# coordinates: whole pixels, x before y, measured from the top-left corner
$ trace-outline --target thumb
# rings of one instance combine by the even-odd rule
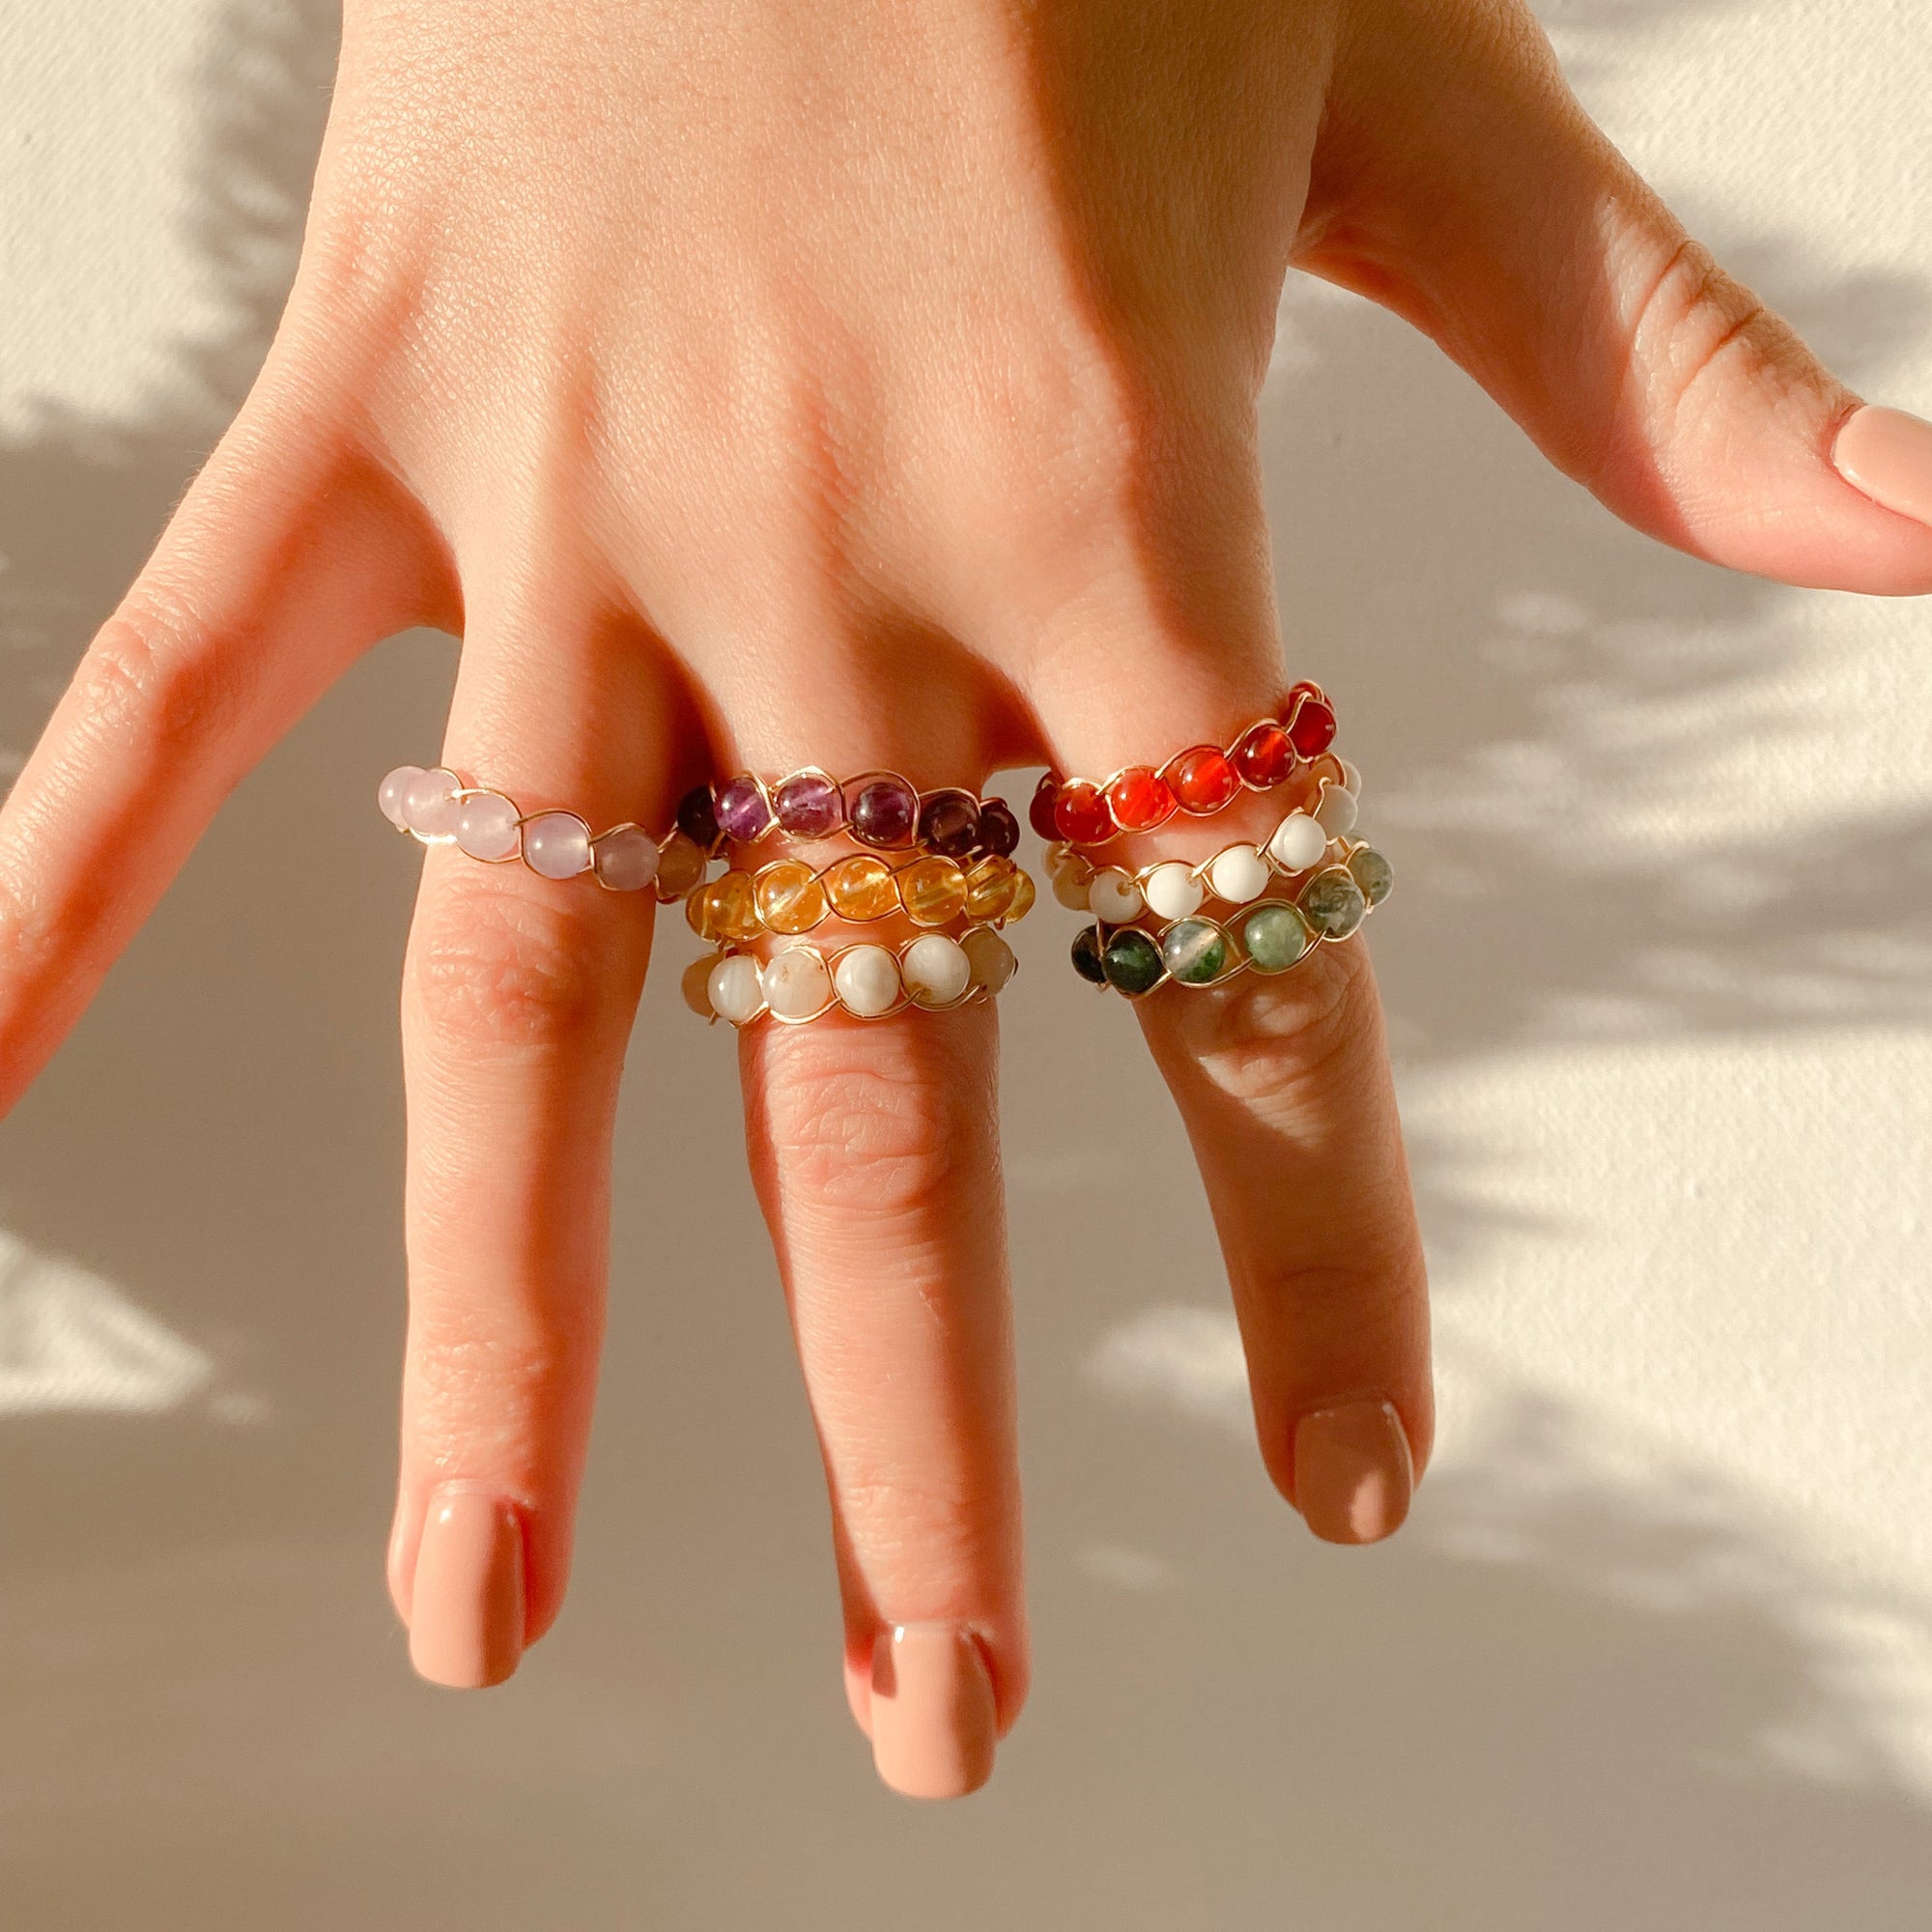
[[[1429,334],[1509,412],[1548,457],[1633,526],[1702,558],[1791,583],[1887,594],[1932,592],[1932,425],[1897,411],[1868,408],[1820,363],[1796,333],[1695,242],[1576,101],[1538,23],[1517,1],[1472,8],[1466,0],[1412,0],[1403,7],[1367,10],[1338,51],[1295,264],[1384,303]]]

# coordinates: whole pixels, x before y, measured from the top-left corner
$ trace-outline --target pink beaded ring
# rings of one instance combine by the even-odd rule
[[[1019,844],[1019,824],[1007,801],[950,786],[923,793],[899,774],[876,770],[841,783],[818,768],[806,768],[770,782],[749,772],[715,784],[696,786],[681,801],[676,814],[679,829],[709,855],[724,843],[749,844],[775,834],[808,841],[843,836],[873,850],[923,849],[942,857],[962,858],[978,853],[1008,857]]]
[[[393,826],[423,843],[453,845],[486,865],[521,861],[541,877],[562,881],[589,872],[604,889],[628,893],[653,887],[661,902],[681,898],[705,875],[706,856],[685,834],[674,832],[659,842],[635,822],[624,822],[597,835],[578,813],[556,809],[524,813],[508,796],[491,788],[467,785],[448,769],[402,766],[387,774],[379,787],[378,806]]]
[[[1336,734],[1335,710],[1321,688],[1305,680],[1292,689],[1278,715],[1251,724],[1230,746],[1200,745],[1182,751],[1158,769],[1144,764],[1123,768],[1102,783],[1049,774],[1040,781],[1029,809],[1030,823],[1042,838],[1080,846],[1103,843],[1120,834],[1153,831],[1179,813],[1204,817],[1227,809],[1243,791],[1265,792],[1285,783],[1301,766],[1327,753]]]

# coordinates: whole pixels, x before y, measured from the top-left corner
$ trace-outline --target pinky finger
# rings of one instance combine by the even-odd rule
[[[197,478],[136,583],[92,643],[0,813],[0,1113],[12,1106],[83,1011],[115,958],[150,913],[228,792],[352,660],[370,644],[426,614],[434,577],[419,523],[395,484],[327,426],[261,402],[258,393]]]

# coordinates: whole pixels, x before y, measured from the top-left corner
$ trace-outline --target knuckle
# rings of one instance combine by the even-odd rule
[[[461,1048],[484,1049],[567,1047],[601,1035],[626,1010],[619,990],[622,977],[610,957],[609,942],[589,922],[559,905],[540,903],[492,882],[486,890],[455,891],[421,915],[412,940],[407,980],[410,1013],[431,1041]]]
[[[158,586],[146,586],[104,626],[83,659],[75,680],[75,698],[88,732],[123,755],[144,753],[171,765],[219,738],[242,708],[244,679],[238,668],[249,659],[245,647],[234,653],[209,650],[193,613]]]

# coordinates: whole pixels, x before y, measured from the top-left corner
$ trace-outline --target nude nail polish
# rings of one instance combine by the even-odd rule
[[[1345,1544],[1371,1544],[1392,1534],[1406,1518],[1415,1481],[1407,1436],[1395,1407],[1385,1400],[1366,1399],[1303,1415],[1294,1435],[1293,1498],[1310,1530],[1324,1541]]]
[[[1924,524],[1932,525],[1932,423],[1907,412],[1884,407],[1868,406],[1857,410],[1841,426],[1833,448],[1833,465],[1848,481],[1884,507]]]
[[[432,1495],[416,1560],[410,1616],[411,1660],[416,1671],[430,1682],[449,1688],[479,1689],[501,1683],[515,1672],[522,1655],[526,1599],[524,1544],[520,1517],[510,1505],[486,1492],[447,1487]]]
[[[956,1799],[981,1787],[992,1774],[997,1738],[995,1699],[985,1659],[977,1638],[959,1626],[941,1623],[897,1625],[878,1634],[872,1655],[871,1723],[875,1767],[882,1781],[904,1796],[925,1799]]]

